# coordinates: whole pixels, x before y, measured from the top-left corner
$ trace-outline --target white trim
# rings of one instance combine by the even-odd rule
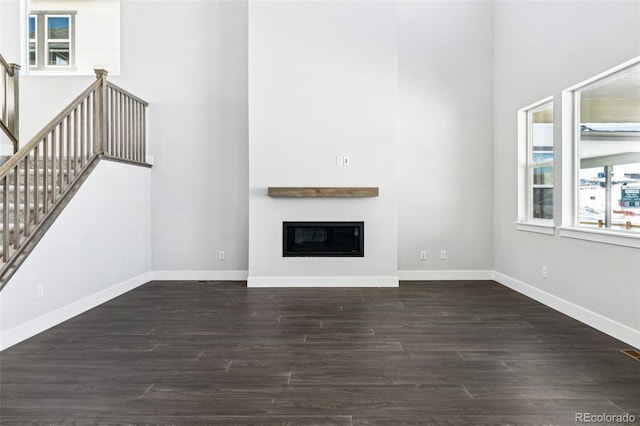
[[[583,228],[567,227],[559,227],[559,235],[562,237],[615,245],[636,248],[640,248],[640,234],[636,233],[626,233],[607,230]]]
[[[640,349],[640,330],[637,330],[563,299],[496,271],[494,274],[494,280],[499,283],[579,321],[588,325],[625,343]]]
[[[551,152],[553,156],[550,161],[532,164],[533,150],[533,124],[532,119],[534,113],[550,108],[554,111],[554,97],[550,96],[543,99],[521,109],[517,113],[517,137],[518,145],[517,149],[518,169],[518,222],[524,223],[538,220],[542,220],[552,222],[552,219],[537,219],[533,217],[533,188],[549,188],[554,189],[555,183],[555,163],[556,159],[555,148]],[[554,182],[551,184],[533,184],[533,169],[542,167],[552,167],[554,171]],[[552,132],[552,146],[555,147],[554,136]],[[551,121],[551,126],[555,126],[555,121]],[[555,215],[555,208],[553,208],[553,215]]]
[[[151,273],[147,272],[125,281],[105,289],[34,319],[10,329],[0,334],[0,350],[6,349],[31,337],[87,311],[125,293],[151,281]]]
[[[320,287],[399,287],[399,280],[397,276],[325,276],[321,277],[315,276],[311,277],[297,276],[294,277],[290,276],[277,277],[273,276],[249,276],[247,280],[247,288],[254,288],[293,287],[303,288]]]
[[[397,272],[401,281],[431,281],[454,280],[493,280],[493,271],[489,270],[404,270]]]
[[[640,64],[640,56],[637,56],[619,65],[609,69],[599,74],[566,89],[566,91],[575,91],[586,88],[590,86],[596,82],[600,83],[599,79],[600,80],[606,81],[607,79],[615,77],[619,73],[627,69],[635,66]]]
[[[555,235],[555,226],[552,224],[548,224],[529,222],[515,222],[516,228],[517,230],[537,233],[549,235]]]
[[[220,271],[210,270],[166,270],[162,271],[153,271],[151,272],[153,280],[158,281],[246,281],[248,276],[248,271],[238,270],[224,270]]]

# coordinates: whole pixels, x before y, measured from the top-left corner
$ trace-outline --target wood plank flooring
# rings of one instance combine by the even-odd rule
[[[633,348],[491,281],[403,282],[399,288],[285,289],[247,289],[243,283],[217,282],[152,282],[0,353],[0,422],[4,425],[39,424],[167,424],[272,425],[575,424],[576,413],[633,415],[640,425],[640,363],[619,351]]]

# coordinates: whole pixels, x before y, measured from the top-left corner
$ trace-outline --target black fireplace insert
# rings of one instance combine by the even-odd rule
[[[364,222],[283,222],[283,257],[364,257]]]

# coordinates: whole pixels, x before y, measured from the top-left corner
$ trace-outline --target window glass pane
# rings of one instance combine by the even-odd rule
[[[51,65],[65,66],[69,65],[70,54],[69,51],[69,43],[49,43],[48,48],[49,55],[48,56],[48,64]]]
[[[34,16],[30,16],[29,19],[29,39],[31,40],[35,40],[36,36],[36,17]]]
[[[638,231],[640,227],[640,66],[636,66],[579,91],[580,122],[578,145],[579,163],[578,178],[578,212],[579,226],[596,226],[620,231],[627,229]]]
[[[69,39],[69,17],[47,17],[47,33],[49,39]]]
[[[553,146],[553,103],[548,103],[530,112],[530,135],[529,148],[530,156],[528,160],[530,171],[530,179],[529,183],[531,187],[530,213],[530,217],[536,219],[553,219],[553,161],[554,157]]]
[[[539,167],[533,168],[533,184],[536,185],[549,185],[549,186],[553,185],[553,167],[549,166],[550,167]]]
[[[533,194],[532,198],[533,202],[533,217],[539,219],[553,219],[553,188],[533,188]]]
[[[546,163],[552,163],[553,157],[553,152],[543,151],[533,151],[532,156],[532,164],[537,165],[535,164]]]
[[[29,64],[32,66],[36,65],[36,43],[34,42],[29,42]]]

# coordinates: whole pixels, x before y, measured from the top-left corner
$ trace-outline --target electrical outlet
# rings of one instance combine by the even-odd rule
[[[37,287],[37,298],[42,298],[44,295],[44,284],[38,284]]]
[[[350,157],[348,156],[344,156],[343,159],[343,165],[346,166],[350,166]]]
[[[447,254],[446,250],[441,250],[440,255],[440,259],[442,260],[446,260],[447,258]]]
[[[420,253],[420,260],[426,260],[427,256],[426,258],[426,251],[424,250],[423,249]]]
[[[219,260],[225,260],[225,253],[224,251],[220,251],[219,254]]]
[[[546,266],[542,266],[542,277],[545,278],[547,277],[547,268]]]
[[[340,156],[337,156],[336,159],[336,165],[339,166],[343,166],[344,164],[344,157]]]

